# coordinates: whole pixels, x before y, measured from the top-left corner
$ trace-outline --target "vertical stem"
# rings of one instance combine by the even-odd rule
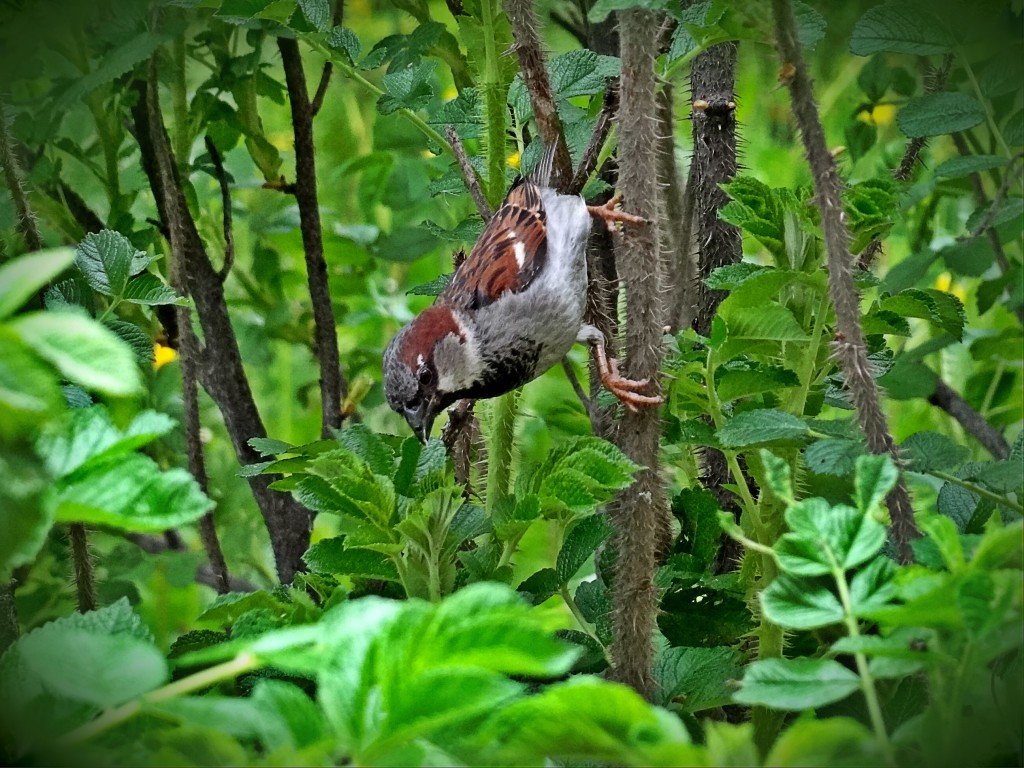
[[[625,286],[627,318],[625,374],[631,378],[648,378],[656,383],[661,361],[664,312],[662,307],[658,220],[657,164],[658,160],[656,79],[654,68],[660,15],[642,8],[620,11],[620,41],[622,62],[619,151],[620,163],[619,185],[631,212],[648,219],[647,225],[625,227],[616,250],[617,268]],[[639,411],[627,411],[620,422],[618,441],[625,454],[642,467],[632,486],[620,494],[612,510],[617,553],[613,598],[613,679],[630,685],[647,698],[653,696],[653,634],[657,609],[657,592],[652,580],[657,566],[657,546],[667,512],[667,500],[658,470],[660,423],[658,408],[645,408]]]
[[[502,88],[497,46],[496,20],[499,13],[497,0],[480,0],[480,8],[485,56],[480,82],[484,103],[487,167],[487,197],[491,208],[496,210],[505,193],[505,170],[506,94]]]
[[[73,523],[68,525],[68,531],[72,552],[77,598],[77,604],[79,612],[84,613],[95,609],[98,604],[96,592],[94,570],[88,547],[88,534],[85,525],[80,523]]]
[[[488,447],[488,470],[486,492],[486,506],[488,512],[493,512],[498,502],[509,494],[512,462],[515,434],[515,424],[521,391],[516,389],[492,401],[491,424]]]
[[[0,584],[0,656],[18,639],[20,632],[20,626],[15,599],[15,590],[19,580],[16,576],[4,583]]]
[[[789,0],[772,0],[778,50],[782,61],[794,113],[812,173],[827,254],[829,292],[836,314],[836,339],[834,347],[870,451],[876,454],[889,454],[900,467],[900,457],[889,428],[869,362],[860,320],[860,296],[854,280],[849,242],[840,192],[841,184],[833,157],[827,147],[807,69],[796,34],[794,17]],[[892,521],[891,533],[904,563],[912,557],[909,541],[920,535],[913,517],[913,510],[903,474],[886,499]]]
[[[877,693],[873,676],[869,668],[867,660],[863,653],[857,652],[854,656],[873,729],[881,745],[890,766],[896,764],[892,746],[888,736]],[[853,614],[852,603],[845,573],[839,565],[833,564],[833,575],[837,585],[840,599],[844,612],[844,621],[850,636],[857,639],[860,635],[857,620]]]
[[[0,163],[3,167],[6,183],[16,208],[19,231],[23,236],[30,251],[42,250],[43,244],[34,214],[29,205],[24,184],[24,174],[14,153],[13,143],[6,117],[6,104],[0,99]]]
[[[296,160],[295,198],[299,208],[300,224],[315,330],[314,348],[320,367],[320,381],[322,416],[321,437],[329,438],[333,429],[340,428],[342,422],[341,405],[347,393],[347,385],[341,370],[336,328],[329,288],[327,265],[324,256],[322,229],[317,191],[313,129],[313,111],[309,100],[305,76],[297,40],[281,37],[277,42],[282,58],[291,108]]]

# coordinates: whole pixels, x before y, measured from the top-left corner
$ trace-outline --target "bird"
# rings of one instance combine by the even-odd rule
[[[644,226],[647,220],[620,210],[620,195],[599,206],[588,205],[582,196],[561,194],[550,186],[554,147],[547,148],[532,174],[518,179],[486,225],[478,241],[436,300],[394,336],[383,355],[384,389],[390,407],[403,416],[418,439],[426,443],[437,414],[459,400],[494,398],[528,383],[559,362],[577,341],[592,345],[602,384],[632,410],[662,404],[663,398],[646,393],[649,379],[633,380],[621,376],[616,359],[608,356],[603,332],[584,321],[587,286],[586,244],[595,217],[613,231],[618,224]]]

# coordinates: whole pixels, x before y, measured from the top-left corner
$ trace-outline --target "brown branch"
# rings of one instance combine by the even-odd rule
[[[480,432],[479,423],[474,412],[475,400],[465,399],[458,402],[453,408],[449,409],[449,419],[442,432],[441,438],[452,461],[456,482],[464,487],[463,494],[467,499],[474,493],[471,484],[471,469],[473,465],[473,451]]]
[[[789,0],[772,0],[778,48],[797,124],[799,128],[814,181],[817,205],[819,209],[827,254],[829,292],[836,312],[836,339],[833,348],[842,368],[869,450],[876,454],[888,454],[899,467],[900,459],[880,401],[880,394],[872,373],[860,324],[860,296],[854,281],[848,231],[845,224],[840,190],[841,184],[833,158],[827,147],[805,62],[796,35],[793,14]],[[902,474],[886,499],[892,521],[891,532],[901,560],[907,562],[911,559],[910,540],[920,535],[915,522],[909,493]]]
[[[600,154],[617,112],[619,100],[618,82],[614,81],[609,83],[604,96],[604,102],[593,132],[575,173],[567,189],[565,194],[580,194],[587,182],[590,176],[596,169]]]
[[[69,212],[84,234],[100,232],[105,227],[104,223],[75,190],[63,181],[59,181],[54,189],[47,190],[50,196],[60,200]]]
[[[918,162],[920,155],[927,143],[927,137],[914,137],[908,143],[900,163],[893,173],[894,180],[903,183],[910,180],[914,168]],[[926,78],[925,93],[932,94],[941,90],[944,86],[953,62],[953,54],[948,54],[938,69],[932,70]],[[882,238],[875,237],[865,248],[860,255],[858,262],[860,268],[866,270],[870,269],[875,259],[882,249]]]
[[[89,548],[88,533],[84,524],[78,523],[68,524],[68,532],[72,553],[76,590],[78,611],[82,613],[96,609],[98,602],[96,591],[94,566]]]
[[[726,292],[709,290],[704,282],[716,268],[742,261],[742,243],[740,229],[720,219],[717,213],[730,199],[719,185],[730,181],[736,172],[735,69],[738,45],[732,41],[712,46],[694,59],[691,71],[693,154],[691,162],[695,169],[693,191],[696,214],[696,238],[698,245],[697,303],[694,320],[694,329],[703,336],[709,336],[713,318]]]
[[[14,577],[0,585],[0,657],[17,640],[20,634],[20,625],[15,598],[15,590],[19,580]]]
[[[454,128],[450,125],[445,127],[445,136],[451,146],[452,152],[457,162],[464,182],[482,219],[486,222],[490,219],[492,212],[482,188],[480,179],[472,165],[460,138]]]
[[[217,181],[220,189],[222,202],[222,223],[225,246],[223,265],[217,274],[222,283],[227,279],[233,265],[235,252],[233,233],[232,202],[229,184],[221,155],[211,137],[207,135],[205,139],[205,144],[214,167]]]
[[[529,94],[540,139],[547,146],[556,146],[551,186],[563,190],[573,177],[572,164],[561,121],[546,67],[538,30],[539,24],[532,0],[504,0],[503,4],[511,24],[515,49],[519,59],[522,77]]]
[[[662,353],[663,317],[658,242],[657,144],[655,54],[659,15],[647,10],[632,9],[619,12],[622,68],[619,147],[620,169],[619,185],[630,211],[648,220],[643,226],[627,225],[617,245],[616,262],[625,287],[627,315],[625,375],[633,379],[650,378],[656,391]],[[657,609],[657,591],[652,581],[657,567],[658,547],[667,511],[667,501],[658,469],[660,422],[657,408],[626,412],[619,426],[618,441],[625,454],[642,467],[632,486],[618,496],[612,512],[617,552],[613,598],[612,679],[628,684],[649,699],[653,694],[653,634]]]
[[[1010,447],[1003,435],[996,429],[957,392],[943,380],[937,379],[936,389],[928,399],[930,403],[942,409],[957,421],[965,431],[973,437],[997,460],[1008,459]]]
[[[172,257],[180,263],[187,293],[192,297],[205,344],[201,354],[197,374],[200,382],[218,406],[239,462],[243,465],[259,462],[260,457],[248,444],[249,438],[266,436],[266,430],[254,401],[252,391],[242,363],[237,341],[227,308],[223,285],[207,254],[184,195],[159,104],[155,57],[151,60],[148,80],[135,83],[138,98],[132,110],[136,138],[139,145],[143,168],[150,182],[162,223],[169,235]],[[290,496],[270,490],[271,477],[257,476],[247,479],[269,533],[279,578],[285,583],[290,582],[295,572],[303,567],[301,557],[309,544],[310,514]]]
[[[340,428],[342,423],[341,405],[347,393],[347,383],[341,370],[336,327],[330,294],[327,268],[323,248],[323,239],[316,182],[315,153],[311,106],[308,100],[305,76],[297,40],[279,37],[277,41],[283,63],[292,116],[296,162],[295,198],[299,209],[301,233],[306,264],[308,285],[313,311],[315,341],[314,350],[320,366],[320,381],[322,416],[321,434],[325,438],[330,437],[332,430]]]

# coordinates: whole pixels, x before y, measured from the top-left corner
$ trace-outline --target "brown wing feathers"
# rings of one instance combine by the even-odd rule
[[[491,303],[506,292],[518,292],[526,288],[543,267],[546,259],[546,219],[539,189],[529,181],[524,181],[512,189],[501,207],[496,211],[467,259],[459,268],[451,284],[443,293],[441,299],[449,303],[472,309],[478,309]]]

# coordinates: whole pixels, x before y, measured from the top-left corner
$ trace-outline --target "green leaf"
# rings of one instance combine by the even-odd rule
[[[303,555],[303,559],[313,571],[333,575],[337,574],[389,581],[398,582],[399,578],[393,562],[385,555],[371,550],[354,548],[349,549],[344,546],[344,536],[322,540],[315,544]]]
[[[792,659],[769,659],[756,661],[749,665],[743,679],[741,687],[734,697],[738,703],[755,706],[765,706],[773,709],[795,711],[821,707],[843,699],[859,688],[860,682],[858,676],[834,660],[824,659],[796,658]]]
[[[87,388],[115,396],[135,394],[142,387],[132,350],[106,328],[91,319],[70,313],[37,312],[21,316],[11,322],[10,326],[26,345],[52,364],[68,379]]]
[[[57,622],[27,635],[16,644],[18,659],[26,674],[58,696],[95,705],[102,708],[115,706],[156,688],[168,679],[167,665],[162,653],[151,643],[126,634],[106,635]]]
[[[188,300],[178,296],[174,290],[155,274],[146,272],[132,279],[124,289],[122,296],[124,301],[140,305],[152,306],[173,304],[183,306],[188,305]]]
[[[386,92],[378,101],[378,110],[384,115],[392,114],[400,109],[418,110],[427,105],[434,94],[432,85],[433,73],[436,66],[435,62],[424,60],[417,66],[412,66],[386,74],[383,79],[383,85]]]
[[[765,479],[769,488],[778,499],[787,503],[792,503],[794,499],[790,466],[788,462],[765,449],[760,449],[759,454],[765,470]]]
[[[880,765],[885,762],[874,735],[863,725],[850,717],[833,717],[824,719],[799,719],[783,731],[765,759],[764,765],[775,766],[817,766],[850,764],[871,765]]]
[[[280,454],[289,452],[294,447],[290,444],[279,439],[265,438],[250,438],[247,442],[249,446],[263,456],[275,456]]]
[[[332,49],[340,51],[344,53],[349,65],[354,65],[359,56],[361,49],[361,45],[359,40],[355,33],[350,29],[346,27],[333,27],[327,37],[326,42]]]
[[[596,514],[579,521],[569,531],[557,556],[556,573],[559,585],[567,583],[594,552],[612,533],[612,526],[604,515]]]
[[[852,474],[854,469],[856,459],[863,454],[866,450],[862,443],[856,440],[837,438],[826,438],[813,443],[807,448],[804,457],[807,468],[812,472],[840,477]]]
[[[666,10],[669,6],[668,0],[598,0],[591,6],[587,16],[588,21],[593,24],[601,23],[613,12],[635,8],[640,8],[656,10]]]
[[[771,188],[752,176],[740,175],[721,187],[733,198],[720,210],[719,217],[741,228],[752,235],[777,257],[785,257],[785,199],[781,190]]]
[[[276,596],[266,591],[247,592],[231,592],[217,596],[205,611],[198,617],[198,621],[207,622],[221,626],[233,625],[242,615],[262,610],[277,618],[283,618],[287,616],[289,609],[288,605]]]
[[[731,448],[745,448],[760,444],[782,441],[800,440],[808,433],[808,426],[803,420],[786,412],[775,409],[759,409],[739,413],[717,431],[716,435],[723,446]]]
[[[331,6],[329,0],[298,0],[298,4],[304,16],[314,28],[321,32],[325,31],[330,26],[331,20]]]
[[[1003,167],[1007,161],[1004,157],[993,155],[968,155],[966,156],[957,156],[949,159],[938,165],[935,169],[935,176],[942,178],[960,178],[972,174]]]
[[[476,88],[470,87],[463,89],[456,98],[444,103],[428,121],[433,126],[442,130],[448,126],[452,126],[461,139],[477,138],[480,134],[483,127],[482,109],[480,91]]]
[[[12,260],[0,266],[0,320],[8,317],[51,280],[68,268],[74,262],[74,251],[68,248],[58,248],[29,254]]]
[[[971,237],[966,239],[962,239],[942,248],[938,253],[948,268],[957,274],[975,277],[983,275],[992,265],[995,259],[995,255],[990,243],[986,238],[976,237]]]
[[[655,661],[654,674],[657,683],[658,703],[665,706],[675,703],[687,712],[697,712],[722,706],[730,702],[732,698],[731,682],[739,678],[740,670],[735,649],[725,647],[683,647],[679,648],[666,648],[659,653]]]
[[[827,23],[824,17],[814,8],[800,0],[796,0],[793,4],[793,12],[798,40],[801,46],[808,49],[813,49],[819,41],[824,38],[827,27]]]
[[[908,137],[926,137],[954,133],[966,130],[983,122],[985,118],[984,107],[973,97],[963,93],[941,92],[922,96],[910,99],[897,115],[897,123],[901,131]]]
[[[112,230],[104,230],[86,235],[76,250],[76,263],[91,287],[98,292],[111,297],[121,297],[124,293],[129,278],[142,270],[152,261],[145,253],[136,249],[124,235]]]
[[[53,370],[34,355],[29,347],[23,343],[9,327],[0,326],[0,435],[26,434],[34,431],[46,415],[58,411],[63,405],[63,399]]]
[[[870,515],[845,505],[829,505],[824,499],[812,498],[803,500],[787,509],[785,515],[787,523],[794,532],[816,542],[824,562],[830,562],[827,558],[830,553],[838,566],[846,570],[864,562],[878,552],[885,543],[885,527]]]
[[[90,463],[88,469],[73,475],[52,490],[49,503],[53,504],[59,522],[77,522],[108,526],[127,531],[143,533],[157,532],[196,521],[213,508],[214,504],[201,490],[190,473],[182,469],[161,470],[151,458],[137,454],[128,454]]]
[[[451,283],[454,273],[443,273],[430,282],[415,286],[407,291],[407,295],[418,295],[437,296],[441,294]]]
[[[859,457],[856,461],[856,470],[854,487],[855,499],[858,509],[866,515],[870,515],[895,485],[900,474],[888,455],[867,455]]]
[[[4,480],[0,487],[0,529],[5,533],[0,539],[0,579],[9,580],[14,569],[32,562],[44,545],[53,523],[53,511],[40,502],[40,496],[51,480],[42,470],[34,457],[24,455],[20,452],[0,450],[0,475]],[[0,376],[2,374],[5,358],[0,358]],[[0,417],[6,419],[8,414],[0,408]]]
[[[133,323],[109,317],[103,321],[103,325],[110,330],[120,339],[131,348],[137,361],[142,364],[151,365],[154,359],[154,346],[153,339],[141,328]]]
[[[896,589],[893,579],[895,572],[895,566],[892,561],[880,556],[874,560],[861,570],[854,574],[850,582],[850,597],[853,613],[858,616],[871,614],[870,612],[888,605],[896,595]]]
[[[913,434],[900,445],[901,454],[910,470],[923,473],[934,471],[953,472],[971,457],[968,448],[952,441],[949,437],[934,432],[925,431]]]
[[[789,369],[781,366],[768,365],[756,362],[752,362],[733,367],[728,364],[716,370],[716,380],[715,391],[720,402],[727,402],[743,397],[766,392],[773,392],[792,387],[799,386],[800,382],[796,373]]]
[[[921,56],[946,53],[950,50],[950,41],[942,26],[930,12],[904,0],[891,0],[869,9],[856,23],[851,36],[850,49],[854,54],[864,56],[880,52],[902,53]]]
[[[799,579],[783,574],[776,578],[760,595],[761,604],[765,614],[771,621],[783,627],[794,629],[814,629],[839,623],[843,620],[844,612],[840,602],[830,590],[818,582],[809,582],[805,579]]]

